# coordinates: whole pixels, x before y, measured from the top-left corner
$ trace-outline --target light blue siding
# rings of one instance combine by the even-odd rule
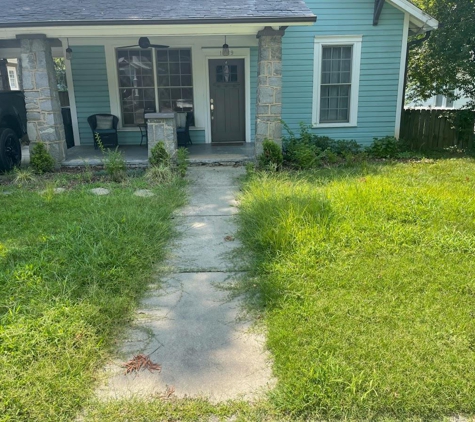
[[[395,134],[395,127],[398,89],[403,33],[404,14],[387,3],[384,6],[378,26],[372,26],[374,4],[373,0],[306,0],[306,3],[318,17],[316,24],[310,27],[291,27],[287,29],[283,41],[283,118],[293,131],[298,131],[299,121],[311,125],[312,117],[314,54],[314,36],[319,35],[363,35],[362,48],[358,114],[357,127],[311,129],[314,133],[328,136],[338,139],[354,139],[363,144],[371,143],[373,137],[379,137]]]
[[[194,145],[195,144],[204,144],[205,142],[205,130],[190,130],[190,137]]]
[[[92,133],[87,122],[87,117],[93,114],[104,113],[110,113],[110,100],[108,86],[105,53],[103,46],[74,46],[74,53],[71,62],[72,76],[74,88],[80,138],[81,145],[93,145],[93,140]]]
[[[251,141],[254,142],[255,136],[255,124],[256,108],[257,86],[257,76],[258,54],[258,47],[251,47],[250,50],[250,107],[251,107],[250,111],[251,117],[250,115],[251,133]]]

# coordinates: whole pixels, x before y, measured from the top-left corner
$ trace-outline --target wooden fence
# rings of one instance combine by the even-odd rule
[[[412,148],[416,150],[440,150],[449,148],[466,149],[472,149],[474,145],[474,134],[475,112],[467,110],[425,109],[405,109],[402,115],[400,137],[410,143]]]

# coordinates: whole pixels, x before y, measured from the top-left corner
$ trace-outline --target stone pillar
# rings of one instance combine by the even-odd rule
[[[258,32],[257,37],[259,39],[258,56],[258,82],[257,87],[255,149],[256,156],[262,153],[262,144],[265,139],[272,140],[282,147],[282,129],[281,127],[282,109],[282,37],[284,34],[284,29],[275,30],[270,27],[265,27],[265,29]]]
[[[42,142],[55,161],[57,166],[64,160],[66,147],[64,129],[58,92],[57,88],[56,75],[49,40],[43,35],[29,35],[21,38],[21,68],[22,86],[24,91],[27,114],[27,131],[30,142],[30,152],[35,143]]]
[[[175,113],[150,113],[144,115],[147,123],[148,147],[148,156],[150,159],[152,148],[159,142],[163,142],[167,151],[172,158],[174,157],[177,149],[177,139],[176,126]]]

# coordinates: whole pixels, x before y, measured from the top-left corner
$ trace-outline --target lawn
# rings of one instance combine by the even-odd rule
[[[271,405],[283,415],[319,419],[349,418],[356,419],[434,420],[460,414],[475,415],[475,161],[470,158],[400,163],[366,163],[350,168],[332,168],[300,173],[255,174],[245,183],[239,215],[240,237],[253,259],[253,278],[249,279],[248,288],[268,330],[268,346],[274,358],[274,372],[279,382],[270,397]]]
[[[33,181],[24,180],[22,187],[7,183],[9,177],[0,175],[0,421],[72,421],[93,392],[98,375],[121,330],[130,318],[138,299],[151,281],[157,264],[164,256],[165,246],[173,234],[171,214],[184,200],[183,186],[180,182],[151,186],[141,176],[132,177],[120,184],[103,181],[87,182],[92,174],[89,169],[83,174],[42,176]],[[105,196],[94,196],[89,189],[100,186],[110,189],[112,194]],[[149,187],[155,195],[147,198],[134,196],[134,190]],[[54,193],[54,187],[66,187],[65,193]]]

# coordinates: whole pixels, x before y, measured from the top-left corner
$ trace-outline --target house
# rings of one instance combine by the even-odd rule
[[[415,99],[406,101],[405,108],[426,109],[430,109],[434,108],[439,109],[462,109],[470,102],[470,98],[465,95],[464,96],[464,92],[458,89],[452,91],[453,95],[452,97],[441,94],[435,95],[425,100],[419,99]]]
[[[89,145],[94,142],[86,117],[98,113],[111,113],[119,117],[119,143],[125,145],[139,144],[141,140],[138,125],[142,124],[146,114],[153,143],[160,139],[173,143],[174,112],[192,111],[190,134],[193,144],[254,142],[258,154],[266,137],[280,142],[282,134],[281,119],[295,130],[301,121],[310,125],[315,133],[342,139],[354,139],[364,144],[376,137],[398,134],[403,98],[404,73],[408,36],[437,28],[438,22],[406,0],[242,0],[238,2],[227,0],[123,1],[64,0],[53,5],[45,1],[16,0],[16,14],[7,14],[0,17],[0,58],[20,58],[22,85],[25,92],[28,111],[28,133],[31,141],[44,141],[58,162],[64,158],[64,133],[53,74],[52,56],[65,57],[72,121],[76,145]],[[5,10],[11,5],[4,0],[0,0]],[[157,113],[144,113],[153,108]]]

